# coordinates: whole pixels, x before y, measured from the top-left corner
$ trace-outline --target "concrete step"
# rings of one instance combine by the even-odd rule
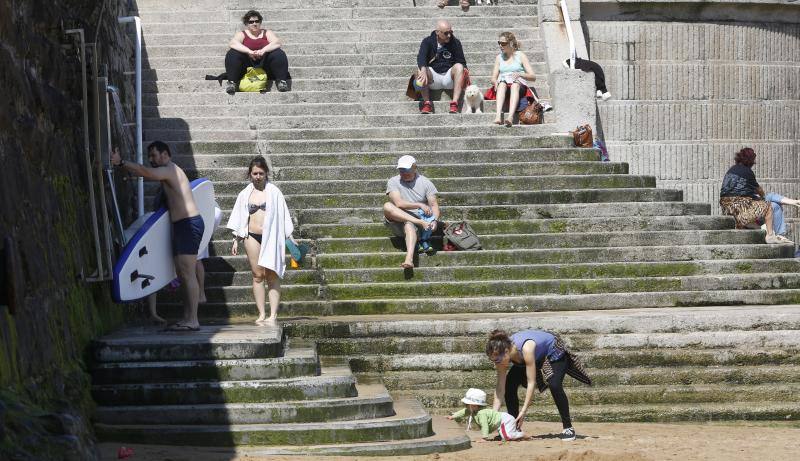
[[[707,384],[730,385],[762,385],[774,383],[800,383],[800,366],[790,365],[732,365],[730,366],[697,366],[642,367],[637,369],[615,368],[590,370],[591,376],[594,386],[631,385],[672,385],[679,384],[688,385]],[[421,373],[417,371],[398,371],[382,373],[363,373],[358,375],[358,379],[371,379],[380,376],[390,391],[397,393],[413,390],[454,389],[462,390],[471,387],[486,389],[489,396],[496,382],[496,371],[492,369],[485,370],[450,370]],[[564,383],[565,388],[583,387],[583,384],[571,379],[566,379]]]
[[[473,151],[467,150],[447,152],[348,152],[320,154],[316,153],[267,154],[274,170],[290,166],[301,167],[310,165],[325,166],[352,166],[381,165],[394,166],[399,156],[410,154],[415,156],[420,167],[431,164],[485,163],[494,162],[504,163],[525,162],[584,161],[596,161],[598,157],[595,149],[563,148],[516,149]],[[217,154],[173,155],[173,161],[185,169],[192,170],[199,168],[213,169],[228,168],[238,168],[241,174],[238,180],[246,179],[246,169],[254,154]],[[283,190],[290,182],[275,182]],[[215,185],[221,182],[215,177]],[[640,176],[630,175],[630,177],[641,178]]]
[[[713,305],[698,307],[655,308],[591,311],[519,313],[498,313],[488,317],[477,318],[469,313],[455,314],[417,315],[332,316],[321,319],[296,319],[283,323],[287,336],[314,339],[326,338],[435,337],[441,338],[467,336],[485,337],[494,329],[517,331],[528,329],[538,329],[558,332],[568,339],[575,335],[589,334],[658,333],[745,331],[800,330],[800,312],[795,305],[772,305],[768,310],[759,305],[747,305],[735,306]]]
[[[345,42],[325,42],[313,43],[292,41],[282,45],[281,49],[291,58],[308,55],[351,55],[376,56],[385,54],[404,53],[416,56],[422,37],[407,37],[403,40],[363,42],[359,41]],[[198,56],[224,56],[229,49],[228,42],[231,36],[227,36],[217,43],[205,44],[194,44],[155,45],[148,43],[145,50],[149,62],[156,58],[164,58],[192,54]],[[476,40],[477,37],[459,37],[468,63],[485,61],[483,54],[489,53],[492,60],[499,52],[498,45],[492,40]],[[531,50],[544,50],[544,42],[537,38],[529,38],[522,44],[527,56],[531,58],[527,53]]]
[[[655,188],[655,178],[644,176],[620,175],[587,175],[466,177],[442,178],[431,178],[440,194],[440,198],[459,198],[456,193],[473,192],[491,195],[527,191],[541,192],[540,196],[550,195],[554,197],[562,197],[557,191],[564,191],[574,196],[591,195],[596,191],[601,195],[615,188],[633,191],[651,189]],[[367,191],[382,191],[386,185],[386,180],[382,179],[361,180],[352,179],[331,181],[309,180],[300,180],[274,181],[275,185],[287,196],[298,198],[327,194],[335,194],[339,197],[344,198],[351,194]],[[235,202],[235,195],[243,189],[241,181],[219,182],[214,183],[217,201],[225,209],[231,208]],[[453,205],[453,201],[448,201],[446,205]],[[662,197],[668,197],[672,194],[668,193]],[[384,193],[380,195],[386,201]],[[584,191],[579,189],[594,189]],[[499,191],[494,193],[484,191]],[[224,206],[221,201],[227,202]]]
[[[183,405],[243,403],[284,402],[299,400],[311,400],[327,398],[356,397],[355,379],[347,367],[324,367],[320,376],[314,376],[261,380],[220,381],[220,380],[182,382],[122,384],[100,384],[92,385],[92,396],[100,406],[160,405]]]
[[[644,251],[640,248],[615,247],[605,248],[576,248],[489,250],[466,252],[439,252],[434,255],[418,255],[414,271],[440,267],[453,268],[462,268],[488,266],[510,266],[540,264],[556,264],[562,266],[566,272],[572,264],[634,263],[657,263],[676,264],[700,260],[733,261],[764,259],[767,266],[777,268],[786,268],[779,263],[771,264],[770,260],[777,258],[792,258],[794,249],[789,245],[692,245],[688,246],[653,246]],[[336,270],[398,269],[403,253],[398,251],[392,254],[380,253],[359,253],[321,254],[316,256],[316,266],[326,272]],[[213,256],[206,261],[206,270],[212,272],[249,271],[249,264],[244,256],[225,256]],[[746,273],[754,266],[744,263],[737,268]],[[413,272],[404,276],[414,278]]]
[[[338,443],[323,445],[301,446],[246,446],[228,449],[217,447],[192,447],[192,452],[195,456],[222,457],[242,456],[257,459],[288,455],[301,456],[315,455],[322,456],[417,456],[469,449],[471,441],[460,425],[441,416],[432,416],[433,435],[415,439],[389,440],[362,443]],[[160,445],[129,445],[144,459],[157,459],[161,458],[178,459],[185,453],[185,448]],[[113,443],[99,443],[100,451],[108,460],[115,456],[120,445]]]
[[[295,8],[299,5],[293,0],[230,0],[222,4],[217,0],[171,0],[168,5],[163,4],[163,0],[139,0],[135,6],[141,10],[154,11],[210,10],[241,10],[256,9],[269,18],[272,11],[282,8]],[[409,2],[396,0],[392,2],[384,0],[308,0],[301,5],[308,8],[366,8],[407,6]],[[455,0],[449,0],[449,7],[442,10],[437,8],[430,8],[436,6],[438,0],[415,0],[418,8],[427,8],[450,15],[463,13],[460,9],[450,7],[457,7],[459,3]],[[536,0],[504,0],[502,5],[537,5]],[[473,9],[483,7],[473,5]],[[499,6],[495,5],[486,8]]]
[[[748,331],[736,330],[714,331],[631,333],[573,333],[564,338],[571,350],[580,352],[609,350],[670,349],[688,349],[692,348],[715,349],[733,349],[740,348],[800,350],[800,323],[792,325],[793,329],[780,329],[760,331]],[[459,336],[444,336],[436,335],[417,337],[394,336],[366,337],[316,338],[319,352],[322,356],[346,356],[372,354],[394,355],[409,354],[460,353],[483,353],[486,343],[486,333],[481,335]]]
[[[710,205],[706,203],[662,202],[620,202],[616,203],[572,204],[511,205],[485,206],[452,206],[443,211],[443,219],[447,221],[468,220],[500,220],[551,218],[584,218],[590,216],[620,217],[635,214],[642,216],[655,216],[701,214],[710,214]],[[382,222],[383,216],[381,208],[344,208],[342,209],[317,209],[293,210],[293,215],[297,216],[299,222],[311,224],[355,223]]]
[[[395,400],[396,415],[390,417],[352,421],[337,421],[306,423],[201,425],[197,426],[177,425],[119,425],[95,424],[95,430],[99,439],[107,442],[132,443],[166,443],[176,445],[206,446],[271,445],[307,445],[345,443],[386,440],[398,440],[428,437],[432,435],[431,418],[420,404],[412,400]]]
[[[468,178],[537,176],[542,177],[561,176],[610,175],[627,175],[629,165],[624,163],[589,161],[521,162],[501,162],[481,161],[472,163],[458,164],[447,164],[443,163],[419,165],[418,172],[433,180],[444,178]],[[291,166],[274,168],[270,175],[272,180],[281,181],[325,180],[329,181],[350,180],[371,180],[385,182],[397,173],[395,165],[371,165],[365,166],[349,165],[345,168],[338,166]],[[243,168],[196,170],[196,174],[200,177],[214,173],[217,179],[242,181]],[[385,192],[384,187],[379,187],[377,192]]]
[[[324,287],[322,298],[333,300],[372,300],[434,298],[443,298],[455,296],[471,297],[494,296],[524,296],[554,294],[574,295],[606,293],[618,293],[723,290],[738,290],[744,287],[749,290],[800,289],[800,274],[728,274],[719,276],[653,277],[644,279],[635,277],[591,280],[577,279],[528,280],[482,281],[452,281],[447,283],[425,282],[350,284],[330,284]],[[217,297],[215,289],[206,289],[210,301],[228,300],[233,301],[245,301],[253,296],[250,289],[232,287],[224,290],[224,298]],[[287,300],[313,300],[313,297],[290,297],[287,293]]]
[[[572,148],[572,138],[564,135],[530,136],[523,136],[522,129],[511,128],[510,132],[515,134],[489,140],[478,137],[465,137],[432,139],[428,138],[398,139],[364,139],[333,140],[259,141],[272,154],[291,154],[295,152],[315,153],[358,152],[366,152],[423,151],[430,152],[447,151],[515,149],[556,148]],[[232,141],[193,141],[171,142],[170,147],[173,155],[189,155],[207,153],[220,153],[253,155],[261,150],[257,147],[259,142],[252,140]]]
[[[239,301],[246,297],[245,293],[249,293],[249,299],[252,299],[252,283],[245,287],[206,287],[205,291],[209,302]],[[321,299],[321,287],[318,283],[302,285],[300,284],[282,285],[281,290],[282,298],[286,299],[301,300],[314,300]],[[168,292],[162,292],[159,296],[159,301],[166,303],[176,303],[182,300],[182,294],[178,292]]]
[[[297,30],[290,28],[282,28],[277,35],[286,43],[301,45],[323,43],[350,43],[357,42],[367,44],[393,42],[417,42],[413,47],[418,48],[421,40],[429,35],[436,25],[422,21],[414,30],[379,29],[355,30],[351,29],[331,31],[321,30]],[[167,45],[212,45],[227,44],[239,25],[219,25],[214,30],[209,30],[198,34],[180,33],[182,27],[173,27],[171,31],[168,26],[162,24],[159,28],[167,30],[164,34],[150,31],[145,35],[146,39],[145,53],[148,45],[162,46]],[[501,32],[509,29],[500,27],[488,27],[479,20],[473,24],[461,25],[457,30],[457,38],[495,37]],[[540,40],[540,32],[537,24],[526,19],[524,23],[518,23],[512,27],[518,40],[527,43],[533,40]],[[377,45],[373,50],[382,50]],[[196,23],[194,28],[203,26]],[[220,28],[227,29],[220,32]]]
[[[686,275],[712,275],[717,274],[761,272],[800,272],[800,263],[792,259],[786,260],[742,260],[720,261],[663,262],[631,263],[627,262],[613,263],[577,263],[566,265],[502,265],[455,267],[433,267],[416,269],[409,275],[394,268],[388,268],[324,270],[324,279],[326,283],[338,284],[345,283],[399,283],[412,280],[426,282],[444,282],[455,280],[539,279],[638,277],[648,277]],[[207,287],[229,283],[235,285],[247,285],[251,279],[250,272],[237,272],[232,280],[229,273],[207,273]]]
[[[686,350],[678,349],[644,349],[628,351],[580,351],[580,356],[590,373],[595,369],[608,368],[668,367],[679,366],[707,367],[745,365],[755,366],[760,365],[800,365],[800,350],[760,349],[739,349],[727,350],[691,348]],[[368,355],[355,355],[349,357],[349,363],[354,372],[418,371],[417,373],[444,370],[461,370],[465,369],[480,370],[493,370],[493,364],[484,353],[472,354],[445,353],[440,354]]]
[[[287,347],[282,357],[258,359],[206,360],[155,362],[115,362],[97,364],[91,371],[93,384],[128,384],[157,382],[226,381],[265,380],[317,375],[320,371],[315,347],[299,347]]]
[[[644,231],[667,230],[713,230],[732,229],[734,225],[733,218],[726,216],[668,216],[644,217],[632,216],[625,217],[576,218],[564,219],[474,220],[469,223],[478,235],[486,235],[492,232],[514,234],[532,233],[595,232],[608,232],[623,228],[636,229]],[[299,235],[305,238],[332,238],[389,237],[386,226],[382,223],[322,224],[304,224],[300,226]],[[221,229],[214,233],[214,238],[228,238],[229,231]]]
[[[767,305],[800,303],[800,290],[792,289],[756,289],[688,291],[661,291],[622,293],[570,294],[549,294],[522,296],[507,296],[459,297],[443,299],[374,299],[315,301],[282,301],[280,317],[302,316],[418,314],[435,314],[484,313],[545,312],[585,311],[615,309],[661,308],[688,306],[729,305]],[[204,305],[200,313],[201,319],[228,319],[240,317],[252,318],[257,311],[252,301],[236,302],[229,300],[224,303],[211,302]],[[174,303],[163,305],[165,314],[179,315],[183,305]]]
[[[466,127],[489,134],[497,134],[499,127],[493,124],[495,113],[471,114],[450,114],[446,112],[422,116],[418,112],[402,115],[334,115],[320,114],[312,116],[305,115],[272,117],[214,117],[192,118],[148,118],[144,120],[145,131],[176,130],[193,132],[228,130],[278,130],[295,129],[299,130],[333,128],[340,128],[445,127]],[[555,118],[555,114],[547,113],[545,117]]]
[[[329,109],[317,110],[313,114],[329,111],[334,114],[338,107],[346,104],[359,103],[376,105],[379,114],[392,113],[395,107],[406,111],[409,103],[418,113],[419,103],[414,108],[413,103],[399,86],[383,90],[366,90],[352,91],[348,88],[343,90],[332,90],[325,86],[307,91],[298,91],[296,86],[289,92],[246,93],[238,92],[233,96],[228,95],[223,87],[215,81],[203,92],[199,88],[193,89],[190,94],[182,91],[171,92],[143,93],[143,107],[178,106],[182,107],[197,106],[232,106],[237,110],[236,114],[248,114],[255,110],[258,115],[270,115],[269,108],[287,104],[298,105],[298,111],[308,104],[326,105]],[[431,92],[431,98],[434,103],[434,110],[439,113],[447,113],[452,95],[450,91],[439,90]],[[485,101],[484,109],[494,106],[492,101]],[[278,108],[291,115],[291,109]],[[333,105],[324,101],[337,101]],[[199,77],[192,75],[191,81]]]
[[[437,19],[442,11],[436,9],[415,7],[410,4],[398,5],[386,5],[379,7],[368,7],[360,6],[336,8],[297,8],[309,6],[305,4],[296,4],[294,8],[278,8],[272,7],[261,13],[267,18],[269,28],[276,22],[292,21],[298,18],[305,18],[319,21],[328,20],[348,21],[354,19],[381,19],[395,17],[404,18]],[[241,18],[251,8],[243,9],[200,8],[194,11],[173,11],[166,9],[155,10],[145,9],[140,12],[142,21],[148,23],[171,23],[177,26],[185,22],[203,22],[207,23],[226,22],[236,24],[241,27]],[[533,5],[496,5],[491,8],[472,8],[461,17],[514,16],[520,15],[531,16],[536,14],[537,6]]]
[[[310,91],[324,89],[328,91],[345,90],[349,91],[364,90],[394,90],[404,95],[410,77],[416,66],[416,60],[395,64],[369,65],[356,55],[348,61],[336,55],[332,55],[322,66],[299,66],[290,64],[289,70],[292,77],[291,91]],[[148,93],[173,92],[211,91],[219,86],[216,80],[205,80],[206,75],[217,75],[225,71],[223,56],[211,58],[194,58],[183,65],[175,64],[168,68],[149,67],[142,69],[142,91]],[[489,62],[468,64],[471,78],[475,84],[485,89],[489,85],[493,64]],[[547,68],[544,63],[535,61],[530,64],[534,74],[542,76],[547,74]],[[275,91],[270,91],[262,95],[266,101],[270,101],[269,95]],[[301,65],[305,59],[297,58]]]
[[[162,405],[104,406],[96,409],[94,420],[99,423],[132,425],[147,424],[186,425],[264,424],[281,424],[335,421],[347,421],[388,417],[394,415],[393,401],[382,384],[357,384],[357,396],[351,397],[281,402],[270,402],[226,403],[199,405]]]
[[[462,192],[440,192],[437,196],[440,206],[444,209],[453,206],[478,206],[544,204],[567,203],[603,203],[636,201],[641,202],[678,202],[682,199],[683,191],[677,190],[646,188],[629,188],[623,189],[564,190],[556,191],[539,191],[525,192],[521,191],[491,192],[472,191],[469,195]],[[326,208],[341,209],[354,204],[370,207],[382,207],[386,200],[386,194],[376,192],[369,194],[340,194],[332,195],[320,194],[298,195],[286,195],[286,202],[291,209],[315,209]],[[232,208],[235,201],[234,196],[216,198],[222,207]]]
[[[196,332],[179,333],[162,331],[160,327],[129,327],[92,341],[91,348],[93,358],[97,363],[110,362],[149,362],[209,360],[227,360],[278,357],[283,353],[282,332],[281,327],[232,327],[228,325],[205,325]]]
[[[438,140],[451,139],[456,140],[463,137],[481,135],[484,145],[494,142],[493,136],[499,142],[512,140],[511,136],[538,137],[551,133],[554,129],[553,124],[527,125],[515,125],[508,128],[490,124],[483,126],[432,126],[388,127],[336,128],[304,129],[302,140],[298,141],[297,130],[289,128],[285,129],[233,130],[149,130],[144,135],[149,139],[159,139],[169,143],[185,141],[246,141],[254,139],[268,140],[268,148],[287,142],[294,143],[297,149],[297,142],[348,143],[355,138],[365,142],[380,142],[386,139],[434,139]],[[333,144],[336,150],[342,146]]]
[[[180,123],[179,119],[237,117],[244,118],[265,117],[313,117],[344,116],[419,115],[420,104],[395,91],[374,91],[376,97],[381,96],[382,100],[357,102],[369,96],[362,93],[351,94],[348,98],[354,102],[332,104],[321,102],[306,103],[302,102],[284,104],[280,103],[266,102],[263,94],[239,93],[233,98],[226,94],[227,102],[213,98],[219,93],[215,92],[209,93],[192,93],[191,102],[201,104],[191,105],[149,105],[143,108],[143,116],[149,118],[158,118],[166,123]],[[431,95],[435,113],[426,116],[429,120],[454,119],[448,112],[451,98],[446,94]],[[493,116],[496,109],[495,101],[483,101],[483,113]],[[475,121],[484,121],[485,117],[478,114],[471,114]],[[156,98],[170,98],[170,94],[158,94]],[[544,117],[557,116],[554,112],[547,112]],[[178,94],[183,101],[187,99],[186,94]],[[417,117],[415,124],[424,122]],[[223,87],[218,87],[214,89],[221,91]],[[341,95],[346,92],[336,92]]]
[[[604,233],[522,234],[507,234],[501,233],[481,236],[483,248],[487,250],[506,249],[535,249],[544,248],[619,247],[709,245],[721,245],[728,244],[735,245],[763,243],[764,235],[762,231],[719,230],[703,231],[660,231]],[[399,238],[377,238],[318,239],[316,243],[317,254],[337,253],[393,252],[398,249],[405,250],[405,243]],[[433,238],[433,245],[436,250],[441,250],[441,239]]]
[[[410,44],[404,49],[398,52],[390,52],[377,48],[365,53],[352,53],[344,54],[338,53],[292,54],[291,49],[286,50],[292,78],[314,78],[322,73],[312,71],[317,68],[331,71],[330,78],[345,78],[349,76],[370,77],[396,75],[384,66],[406,66],[406,79],[410,76],[416,66],[416,59],[420,43]],[[143,79],[149,81],[162,80],[173,80],[169,75],[160,73],[173,69],[200,68],[211,68],[223,65],[227,48],[218,53],[206,54],[199,51],[186,55],[176,55],[165,57],[148,57],[146,69],[151,70],[143,73]],[[498,52],[496,44],[493,49],[485,51],[473,51],[465,48],[465,59],[468,64],[471,76],[479,75],[484,76],[491,75],[492,67]],[[526,54],[536,74],[541,75],[546,73],[544,49],[526,49]],[[353,73],[348,74],[340,71],[342,66],[352,66]],[[481,87],[489,84],[489,79],[480,82]]]
[[[629,422],[686,422],[731,421],[792,420],[797,417],[800,406],[794,402],[780,403],[759,403],[753,402],[733,403],[691,403],[687,404],[673,403],[669,404],[629,405],[587,405],[570,407],[573,419],[578,421]],[[542,405],[528,413],[531,420],[537,420],[560,421],[555,405]]]
[[[405,37],[415,36],[421,39],[429,35],[435,26],[435,18],[427,20],[416,17],[377,18],[341,20],[333,19],[324,20],[310,19],[296,19],[277,22],[268,21],[263,25],[275,31],[278,36],[284,38],[284,32],[291,32],[295,34],[299,32],[380,31],[401,31]],[[142,32],[145,37],[156,35],[192,35],[201,36],[207,34],[228,34],[228,38],[242,28],[239,22],[216,21],[218,22],[200,22],[164,23],[146,22],[142,24]],[[484,29],[507,30],[526,26],[531,28],[538,24],[538,17],[531,15],[512,16],[461,16],[449,18],[454,30],[471,29]],[[157,38],[153,43],[162,44]],[[497,36],[485,31],[485,35]],[[388,41],[389,36],[382,39]],[[287,35],[286,40],[290,40]]]
[[[689,404],[706,404],[710,403],[725,404],[736,402],[796,404],[800,407],[800,383],[786,384],[771,383],[763,386],[722,384],[698,385],[632,385],[592,387],[584,386],[572,387],[567,391],[570,407],[584,405],[612,405]],[[451,391],[435,390],[430,391],[422,390],[398,393],[404,396],[413,396],[428,408],[451,408],[460,406],[465,390],[455,389]]]

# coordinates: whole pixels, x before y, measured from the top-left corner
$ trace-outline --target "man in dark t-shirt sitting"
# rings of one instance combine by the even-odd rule
[[[439,20],[435,29],[429,36],[422,40],[417,58],[418,71],[414,85],[422,93],[423,101],[420,111],[425,114],[432,112],[433,108],[430,98],[430,90],[447,89],[453,89],[452,100],[449,107],[449,113],[458,113],[458,102],[461,95],[463,84],[463,73],[466,67],[466,61],[460,41],[454,37],[452,27],[447,20]]]

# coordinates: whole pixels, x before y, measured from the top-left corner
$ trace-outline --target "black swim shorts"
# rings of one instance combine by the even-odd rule
[[[197,255],[204,232],[204,221],[200,215],[182,219],[172,223],[172,241],[173,255]]]

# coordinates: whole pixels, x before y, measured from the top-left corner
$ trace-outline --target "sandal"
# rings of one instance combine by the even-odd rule
[[[782,235],[777,235],[775,236],[779,243],[786,243],[793,244],[794,242]]]

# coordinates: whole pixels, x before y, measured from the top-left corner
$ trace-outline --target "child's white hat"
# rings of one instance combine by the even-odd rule
[[[465,396],[462,400],[463,403],[473,405],[486,406],[486,393],[479,389],[473,388],[469,388]]]

